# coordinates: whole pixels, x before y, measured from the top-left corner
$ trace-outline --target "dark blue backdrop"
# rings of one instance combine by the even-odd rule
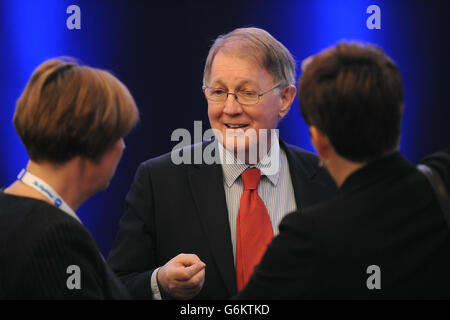
[[[448,1],[397,1],[365,0],[343,1],[322,0],[272,1],[177,1],[50,0],[0,0],[0,187],[5,187],[14,181],[17,174],[26,164],[28,159],[12,124],[15,103],[35,67],[43,61],[54,56],[68,55],[76,57],[86,64],[110,70],[129,87],[142,113],[140,125],[126,139],[127,149],[109,189],[96,195],[79,209],[78,215],[93,234],[102,252],[107,255],[111,247],[124,206],[124,199],[139,162],[169,151],[176,144],[170,141],[171,132],[177,128],[186,128],[193,133],[193,120],[203,120],[205,131],[208,125],[205,101],[201,91],[203,67],[209,46],[216,36],[241,26],[256,26],[266,29],[289,48],[298,61],[342,39],[354,39],[373,42],[382,47],[399,65],[405,85],[405,110],[401,150],[410,160],[416,162],[422,157],[438,149],[450,146],[449,75],[448,49],[450,22]],[[293,108],[280,125],[281,136],[288,142],[312,150],[306,126],[299,114],[298,104],[295,100]],[[68,30],[66,26],[66,8],[73,3],[81,8],[81,30]],[[366,8],[374,3],[381,8],[381,30],[369,30],[366,26]]]

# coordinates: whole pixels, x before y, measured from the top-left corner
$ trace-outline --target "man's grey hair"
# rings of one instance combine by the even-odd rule
[[[239,28],[234,30],[229,33],[219,36],[215,41],[209,51],[206,61],[203,78],[203,85],[206,85],[209,80],[213,61],[217,53],[223,49],[234,49],[226,47],[232,43],[238,45],[239,53],[244,56],[253,55],[273,77],[274,83],[284,86],[291,85],[295,86],[296,80],[295,61],[292,55],[286,47],[266,31],[258,28],[251,27],[249,28]]]

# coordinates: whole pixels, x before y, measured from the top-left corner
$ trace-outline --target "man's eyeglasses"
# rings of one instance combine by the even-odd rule
[[[261,97],[273,90],[281,86],[281,83],[262,93],[260,93],[253,91],[240,90],[233,93],[232,92],[228,92],[222,89],[205,86],[202,87],[204,93],[207,99],[214,102],[224,102],[228,99],[228,95],[234,95],[237,102],[243,105],[255,105],[260,101]]]

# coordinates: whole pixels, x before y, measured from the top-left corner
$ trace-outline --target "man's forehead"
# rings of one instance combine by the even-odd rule
[[[259,85],[258,81],[252,79],[242,78],[234,78],[232,83],[238,86],[249,85],[253,85],[257,86]],[[214,78],[216,79],[212,79],[212,85],[221,85],[225,86],[229,85],[228,81],[224,79],[220,78]]]
[[[259,85],[262,78],[268,77],[272,79],[272,76],[255,56],[249,54],[245,54],[241,52],[225,51],[219,51],[216,55],[212,63],[210,75],[210,80],[212,83],[227,84],[230,80],[235,84],[241,85],[248,84]]]
[[[233,39],[235,40],[229,40],[222,45],[218,50],[216,54],[220,52],[226,54],[240,55],[244,56],[248,56],[250,55],[259,60],[261,59],[262,53],[260,50],[246,41],[238,39]]]
[[[218,56],[222,56],[231,57],[234,59],[238,59],[245,60],[252,64],[256,64],[263,68],[262,57],[262,53],[258,51],[254,48],[246,44],[241,41],[230,41],[222,46],[217,52],[213,60],[213,64],[217,57]]]

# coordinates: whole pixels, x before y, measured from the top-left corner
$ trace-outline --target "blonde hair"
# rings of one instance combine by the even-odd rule
[[[213,61],[217,53],[221,50],[227,48],[227,45],[234,43],[238,44],[240,51],[243,55],[252,54],[261,62],[263,67],[272,75],[275,82],[283,86],[291,85],[295,85],[296,80],[295,61],[293,57],[287,48],[266,31],[262,29],[252,27],[250,28],[238,28],[229,33],[219,36],[215,41],[209,51],[205,66],[203,80],[203,85],[207,85],[209,79]]]
[[[87,66],[80,66],[71,58],[50,59],[40,65],[33,73],[24,91],[18,100],[13,120],[17,132],[26,148],[30,159],[37,162],[44,160],[56,163],[64,163],[77,156],[82,156],[97,161],[109,147],[127,134],[137,122],[139,118],[139,113],[133,98],[127,88],[115,77],[110,72]]]

